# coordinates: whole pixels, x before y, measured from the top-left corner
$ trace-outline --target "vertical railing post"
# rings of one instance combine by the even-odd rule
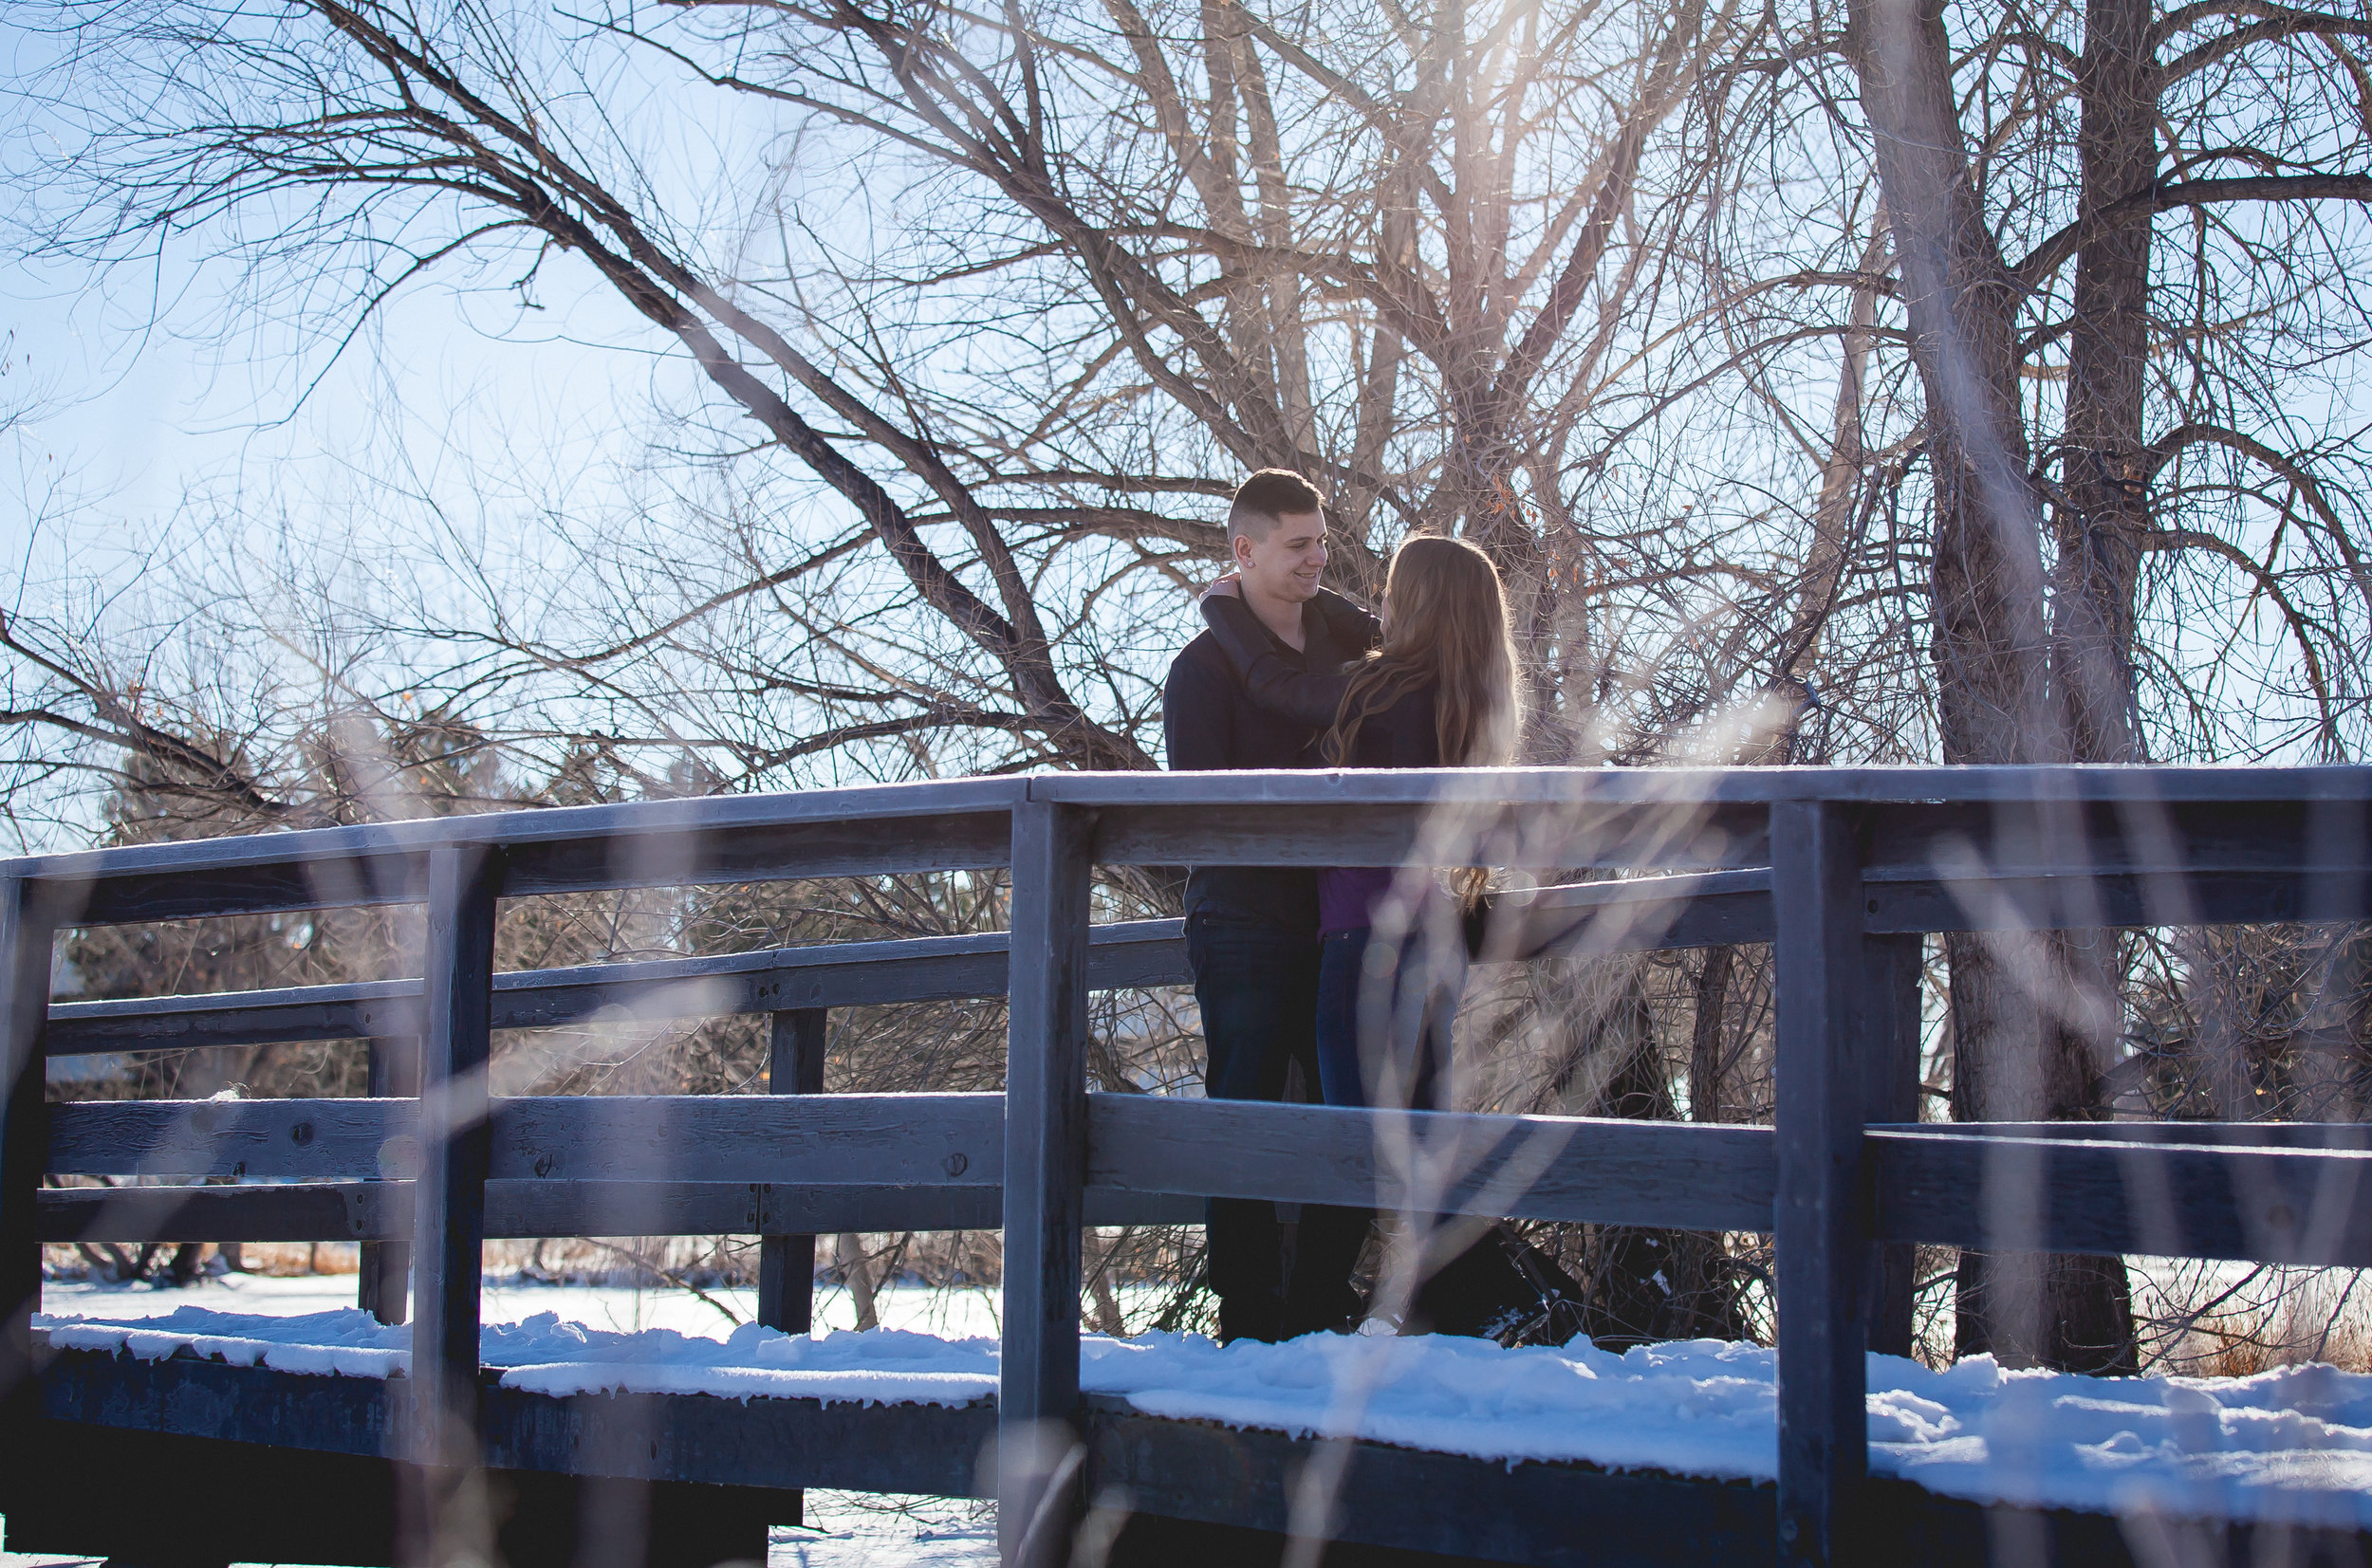
[[[1868,1285],[1868,1199],[1862,1171],[1865,1027],[1861,1021],[1866,969],[1855,814],[1830,802],[1778,802],[1770,807],[1777,993],[1775,1087],[1778,1173],[1774,1230],[1778,1358],[1778,1559],[1784,1568],[1825,1568],[1853,1559],[1850,1530],[1867,1466],[1864,1314]]]
[[[7,1098],[0,1112],[0,1427],[12,1452],[23,1440],[21,1426],[38,1407],[33,1382],[31,1319],[41,1301],[41,1248],[36,1226],[39,1186],[46,1159],[47,1126],[42,1039],[48,1005],[53,922],[23,877],[0,876],[0,1087]]]
[[[411,1248],[409,1236],[400,1234],[383,1239],[364,1241],[360,1245],[357,1293],[358,1305],[382,1324],[398,1325],[407,1319]],[[417,1038],[372,1038],[368,1042],[366,1095],[374,1099],[418,1097],[420,1044]]]
[[[418,1140],[420,1154],[413,1241],[416,1282],[411,1376],[414,1408],[410,1449],[417,1470],[422,1512],[409,1526],[419,1533],[407,1559],[426,1564],[491,1549],[491,1542],[457,1540],[467,1515],[456,1503],[482,1456],[478,1432],[481,1268],[491,1138],[488,1074],[493,934],[504,867],[500,851],[478,845],[439,845],[430,852]]]
[[[1908,1123],[1920,1120],[1920,1025],[1923,936],[1914,933],[1866,936],[1863,940],[1865,973],[1862,1014],[1862,1120],[1869,1124]],[[1866,1315],[1869,1350],[1907,1357],[1914,1354],[1916,1332],[1916,1243],[1893,1243],[1872,1245]]]
[[[760,1241],[758,1322],[788,1333],[806,1334],[811,1330],[815,1245],[814,1235],[768,1235]],[[824,1008],[780,1010],[771,1015],[769,1063],[769,1093],[774,1095],[815,1095],[823,1093],[828,1010]]]
[[[757,1321],[766,1326],[803,1337],[812,1329],[816,1238],[811,1234],[766,1234],[760,1240]],[[775,1095],[814,1095],[823,1093],[828,1018],[827,1008],[778,1010],[769,1018],[769,1093]],[[773,1522],[794,1525],[804,1523],[804,1493],[793,1489],[787,1493]]]
[[[1093,819],[1088,810],[1028,799],[1013,809],[1005,1171],[1002,1351],[996,1443],[999,1550],[1006,1568],[1055,1568],[1067,1561],[1078,1504],[1079,1298],[1082,1281],[1085,1128],[1086,966]]]

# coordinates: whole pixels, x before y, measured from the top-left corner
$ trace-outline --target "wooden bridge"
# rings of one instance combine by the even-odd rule
[[[1080,1393],[1083,1227],[1198,1215],[1207,1194],[1773,1234],[1780,1420],[1776,1488],[1356,1445],[1333,1518],[1340,1540],[1375,1548],[1529,1563],[2130,1560],[2114,1519],[1984,1509],[1867,1475],[1863,1349],[1910,1349],[1910,1245],[2372,1264],[2362,1128],[2244,1124],[1918,1125],[1918,951],[1923,932],[2361,919],[2372,914],[2372,770],[1996,768],[1036,776],[468,817],[25,858],[0,867],[0,1005],[10,1089],[0,1136],[0,1398],[10,1455],[0,1474],[9,1549],[106,1553],[138,1562],[449,1560],[492,1480],[513,1515],[512,1561],[705,1563],[763,1555],[765,1523],[794,1516],[801,1486],[995,1497],[1009,1562],[1065,1562],[1088,1501],[1125,1495],[1142,1551],[1233,1561],[1286,1526],[1307,1440],[1150,1416]],[[1770,940],[1777,971],[1775,1127],[1403,1113],[1398,1130],[1464,1155],[1452,1191],[1414,1190],[1406,1163],[1379,1153],[1378,1112],[1087,1092],[1088,991],[1186,980],[1176,922],[1090,928],[1091,865],[1449,863],[1463,859],[1538,871],[1621,871],[1504,914],[1500,950],[1514,957]],[[819,1231],[1003,1228],[1002,1364],[994,1409],[612,1393],[551,1398],[501,1388],[478,1365],[481,1243],[490,1236],[761,1234],[763,1321],[804,1328]],[[42,1242],[360,1240],[362,1304],[411,1327],[412,1375],[385,1380],[51,1349],[35,1330]],[[1011,932],[495,975],[494,911],[506,895],[1008,867]],[[49,1002],[52,934],[63,927],[406,903],[427,906],[423,979],[159,1001]],[[566,1024],[622,1002],[641,1014],[771,1014],[771,1096],[495,1098],[487,1090],[490,1030]],[[372,1098],[46,1104],[46,1057],[352,1037],[373,1041]],[[823,1021],[831,1006],[1004,994],[1010,1004],[1007,1090],[1000,1095],[822,1096]],[[205,1185],[45,1190],[46,1175],[164,1176]]]

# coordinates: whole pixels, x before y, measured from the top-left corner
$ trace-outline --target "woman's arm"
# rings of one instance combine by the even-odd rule
[[[1201,602],[1203,617],[1254,705],[1316,727],[1331,725],[1348,680],[1346,673],[1305,672],[1277,646],[1252,611],[1239,597],[1208,594]]]

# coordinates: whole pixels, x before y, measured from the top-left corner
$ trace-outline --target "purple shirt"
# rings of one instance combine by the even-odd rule
[[[1319,933],[1322,937],[1372,925],[1374,908],[1391,889],[1396,872],[1389,867],[1323,868],[1317,877],[1320,913]]]

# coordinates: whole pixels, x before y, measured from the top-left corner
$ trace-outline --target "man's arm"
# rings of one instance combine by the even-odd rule
[[[1331,724],[1349,678],[1336,672],[1307,672],[1282,651],[1243,600],[1232,597],[1210,596],[1200,605],[1206,621],[1253,704],[1315,728]]]
[[[1312,602],[1336,645],[1355,657],[1381,643],[1381,625],[1379,619],[1348,598],[1323,585]]]
[[[1163,719],[1167,763],[1172,771],[1226,769],[1234,766],[1231,698],[1223,660],[1197,657],[1194,644],[1173,661],[1165,685]]]

